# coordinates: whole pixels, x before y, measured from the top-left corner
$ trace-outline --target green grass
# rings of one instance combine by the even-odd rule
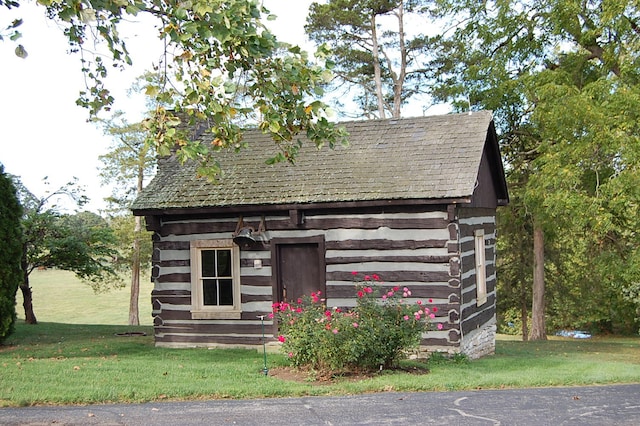
[[[19,324],[16,332],[0,350],[0,406],[22,406],[40,404],[79,404],[165,400],[278,397],[312,395],[338,395],[385,391],[425,391],[603,384],[640,382],[640,338],[598,338],[585,341],[558,339],[542,342],[497,341],[497,355],[470,362],[431,362],[429,374],[414,374],[403,372],[387,372],[362,380],[339,379],[329,384],[288,381],[262,374],[263,360],[261,352],[250,350],[171,349],[154,347],[151,327],[137,327],[132,330],[146,332],[147,336],[129,337],[117,336],[123,327],[115,325],[91,325],[43,323],[36,326]],[[285,365],[285,358],[279,354],[268,354],[268,368]]]
[[[496,355],[471,362],[461,367],[453,374],[445,369],[434,369],[431,376],[441,382],[443,390],[456,389],[535,387],[585,385],[620,383],[640,383],[640,338],[616,338],[608,337],[585,340],[577,340],[565,338],[551,338],[551,340],[539,342],[527,342],[508,340],[497,340]]]
[[[30,275],[30,282],[33,294],[33,300],[34,312],[38,321],[51,322],[61,322],[71,324],[116,324],[127,325],[128,319],[130,289],[128,285],[124,288],[96,294],[90,286],[77,279],[73,273],[67,271],[53,270],[36,271]],[[148,277],[142,277],[139,301],[139,317],[141,325],[152,325],[153,321],[151,314],[151,293],[153,286]],[[18,291],[17,304],[17,311],[19,319],[24,319],[22,292]]]
[[[117,297],[94,296],[90,289],[88,295],[68,282],[58,283],[59,273],[46,270],[33,285],[38,304],[35,311],[42,323],[31,327],[19,321],[16,331],[0,349],[0,406],[22,406],[44,404],[89,404],[94,403],[227,398],[254,398],[317,395],[339,395],[385,391],[422,391],[609,384],[640,382],[640,338],[596,338],[585,340],[557,338],[544,342],[519,342],[502,335],[498,342],[496,355],[469,362],[430,362],[428,374],[414,374],[403,372],[385,372],[363,380],[339,379],[332,383],[296,382],[262,374],[263,362],[262,352],[249,350],[169,349],[154,347],[151,326],[126,327],[128,294],[116,305]],[[272,370],[287,363],[281,354],[268,354],[268,365]],[[96,318],[88,314],[84,304],[101,305],[100,316],[106,323],[98,324]],[[125,337],[116,335],[124,331],[146,332],[147,336]],[[54,302],[53,295],[45,293],[46,289],[53,289],[59,299]],[[105,297],[99,304],[93,297]],[[70,307],[68,311],[61,308],[65,304]]]

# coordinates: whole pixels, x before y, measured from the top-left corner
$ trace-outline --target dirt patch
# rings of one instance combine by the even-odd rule
[[[371,372],[364,371],[360,372],[347,372],[339,374],[334,374],[330,372],[322,372],[302,367],[278,366],[269,369],[268,376],[282,380],[303,383],[323,384],[330,385],[337,381],[360,381],[380,375],[382,373],[377,371]],[[419,375],[428,374],[429,370],[426,365],[414,365],[410,366],[401,366],[390,369],[382,370],[382,372],[403,372],[409,374],[417,374]]]
[[[312,376],[309,371],[303,371],[297,368],[289,367],[274,367],[269,369],[268,376],[277,378],[278,379],[286,381],[291,381],[301,383],[307,382],[306,383],[314,381]]]

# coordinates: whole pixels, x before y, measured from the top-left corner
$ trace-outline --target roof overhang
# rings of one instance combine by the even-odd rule
[[[136,216],[205,216],[214,215],[218,216],[231,215],[240,213],[244,214],[251,213],[259,214],[285,212],[292,210],[314,210],[318,211],[325,210],[391,207],[423,206],[427,205],[436,206],[446,206],[456,204],[467,204],[471,203],[471,199],[467,197],[460,198],[420,199],[347,201],[320,203],[278,204],[245,205],[212,207],[205,207],[154,209],[135,209],[131,211]]]

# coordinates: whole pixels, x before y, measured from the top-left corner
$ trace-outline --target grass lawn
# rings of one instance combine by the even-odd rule
[[[94,403],[227,398],[252,398],[315,395],[342,395],[367,392],[394,391],[422,391],[632,383],[640,383],[640,338],[597,338],[582,340],[555,337],[545,342],[521,342],[502,336],[497,343],[496,355],[470,362],[432,361],[428,363],[429,374],[388,371],[360,380],[345,378],[329,382],[293,381],[262,374],[263,362],[262,352],[250,350],[168,349],[154,347],[151,326],[126,327],[128,297],[117,297],[110,293],[94,296],[90,289],[88,295],[66,282],[55,284],[57,271],[46,271],[38,278],[45,278],[46,284],[34,280],[35,301],[41,299],[35,310],[41,324],[32,327],[19,321],[16,331],[0,349],[0,406],[22,406],[42,404],[89,404]],[[287,363],[281,354],[268,354],[268,368],[275,370]],[[108,322],[99,323],[84,305],[97,305],[103,308],[99,316]],[[146,336],[117,336],[126,331],[146,332]],[[47,288],[54,289],[59,299],[44,293]],[[149,299],[143,290],[142,302]],[[68,305],[70,310],[62,310],[62,305]]]
[[[126,325],[128,320],[130,289],[128,280],[126,287],[119,289],[96,294],[90,286],[77,279],[73,273],[67,271],[53,270],[35,270],[30,277],[30,282],[33,294],[33,300],[34,312],[38,321],[49,322],[59,322],[71,324],[115,324]],[[141,325],[153,325],[153,320],[151,314],[151,293],[153,286],[148,277],[142,276],[139,303],[139,317]],[[24,319],[22,292],[18,291],[17,304],[17,311],[19,319]]]

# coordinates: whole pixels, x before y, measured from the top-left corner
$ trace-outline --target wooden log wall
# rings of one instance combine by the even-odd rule
[[[491,209],[469,208],[459,208],[458,213],[459,220],[462,296],[461,315],[463,320],[461,326],[462,338],[491,324],[495,324],[496,308],[496,227],[495,212]],[[476,298],[477,290],[476,283],[474,230],[483,228],[485,244],[486,280],[487,302],[477,307]]]
[[[387,286],[408,286],[412,291],[412,301],[432,299],[438,310],[435,322],[443,325],[442,330],[429,331],[423,338],[423,344],[440,349],[458,347],[462,333],[461,320],[466,313],[473,316],[467,326],[484,319],[483,312],[476,312],[467,298],[471,296],[470,278],[466,275],[466,286],[460,279],[466,260],[460,261],[458,238],[459,227],[466,232],[474,226],[473,218],[458,226],[454,209],[435,207],[427,212],[411,211],[360,211],[356,214],[320,212],[301,214],[273,215],[265,217],[267,241],[274,238],[305,238],[322,235],[326,244],[326,292],[328,306],[351,306],[356,303],[352,270],[365,274],[378,274]],[[162,217],[159,231],[154,236],[154,258],[152,278],[155,284],[152,296],[156,341],[159,346],[213,346],[221,344],[242,345],[262,344],[261,316],[270,313],[273,299],[273,286],[271,248],[268,242],[253,250],[241,250],[241,275],[242,317],[238,320],[193,320],[190,313],[191,297],[189,246],[191,239],[229,239],[234,231],[238,220],[237,216],[232,218],[200,219]],[[243,217],[245,224],[258,228],[261,216]],[[273,323],[265,317],[265,327],[269,338],[273,338]],[[493,279],[491,296],[495,301],[495,284]],[[461,303],[467,312],[461,312]],[[469,251],[465,241],[464,249]]]

